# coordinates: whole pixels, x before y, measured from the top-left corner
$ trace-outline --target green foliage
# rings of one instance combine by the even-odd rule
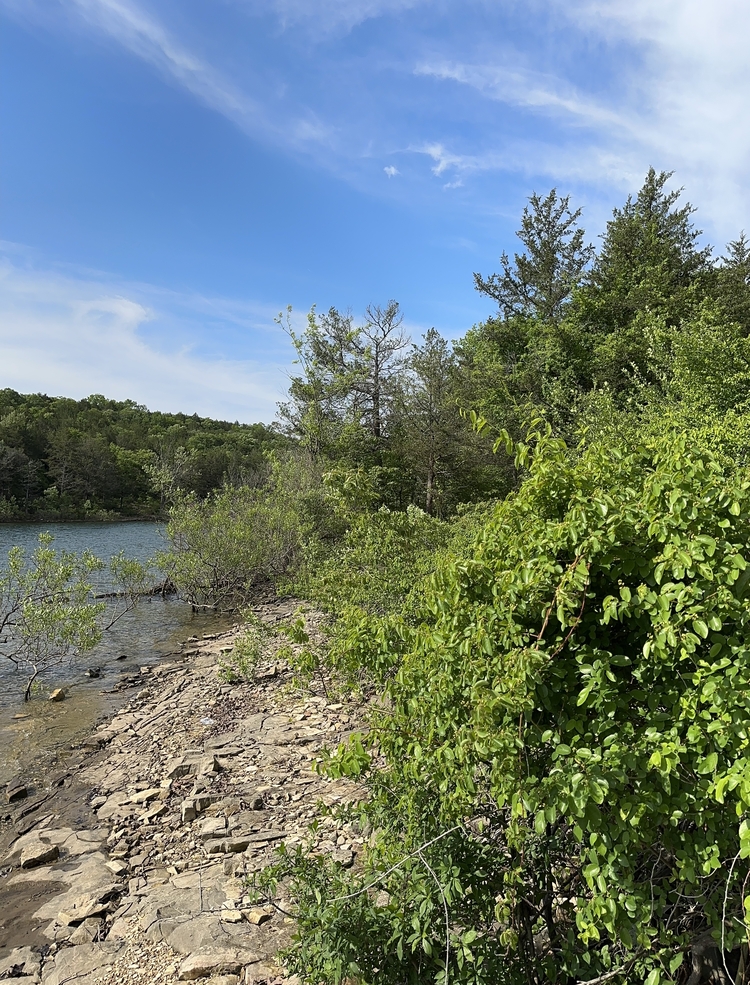
[[[105,603],[92,601],[91,575],[102,569],[103,563],[88,552],[80,555],[54,549],[52,535],[42,534],[39,538],[39,545],[29,558],[20,547],[11,548],[7,563],[0,572],[0,654],[28,676],[26,691],[27,700],[37,676],[50,666],[93,648],[100,641],[102,630],[99,619],[107,609]]]
[[[700,231],[695,228],[691,218],[695,210],[688,204],[678,207],[681,190],[665,191],[672,174],[650,168],[642,187],[634,198],[630,196],[622,208],[614,210],[592,269],[576,298],[576,317],[594,331],[611,333],[628,327],[637,313],[648,310],[662,314],[671,322],[678,322],[689,313],[696,299],[696,288],[708,288],[711,249],[698,247]]]
[[[232,650],[221,659],[219,673],[220,677],[228,683],[237,683],[251,680],[260,661],[266,651],[268,642],[272,634],[268,626],[249,610],[243,614],[243,628],[235,640]]]
[[[354,686],[368,688],[388,675],[394,666],[393,653],[404,624],[414,617],[427,576],[434,570],[437,554],[448,544],[450,525],[428,515],[417,507],[411,506],[404,512],[396,512],[382,506],[376,513],[355,513],[341,541],[323,555],[312,553],[291,588],[334,617],[325,647],[305,647],[294,662],[303,678],[317,676],[323,667],[333,673],[339,685],[350,691]]]
[[[284,459],[272,457],[270,476],[263,486],[226,486],[201,500],[193,494],[179,496],[171,509],[167,530],[171,547],[159,556],[159,563],[182,597],[196,607],[234,610],[243,606],[257,584],[273,580],[283,574],[302,549],[303,543],[325,524],[327,509],[319,471],[305,459],[291,456]]]
[[[404,600],[434,567],[434,553],[446,543],[449,529],[445,523],[428,515],[414,505],[402,513],[382,507],[374,513],[361,513],[354,516],[341,542],[329,556],[323,559],[311,558],[296,587],[326,612],[338,612],[346,605],[352,605],[372,613],[383,614],[403,606]]]
[[[50,668],[94,648],[106,630],[137,605],[139,600],[152,587],[153,579],[149,565],[118,554],[107,563],[87,551],[80,554],[54,549],[52,534],[40,534],[38,546],[29,557],[21,547],[12,548],[0,573],[0,656],[11,661],[18,670],[28,675],[25,694],[27,700],[41,675]],[[95,593],[93,580],[105,571],[109,590],[105,595]]]
[[[284,860],[299,900],[300,944],[290,960],[307,982],[445,982],[446,908],[451,983],[564,982],[611,975],[614,981],[668,980],[706,933],[728,950],[746,940],[743,857],[750,856],[750,774],[747,727],[750,716],[750,622],[748,618],[750,481],[732,462],[679,436],[666,435],[635,448],[594,444],[577,453],[544,432],[517,449],[517,465],[529,474],[516,495],[497,505],[468,557],[441,562],[425,597],[421,619],[406,630],[363,756],[350,749],[329,764],[331,773],[356,773],[369,785],[362,813],[380,833],[359,876]]]
[[[186,415],[151,412],[132,401],[113,401],[96,394],[82,401],[38,395],[23,395],[9,389],[0,391],[0,519],[107,519],[114,515],[156,516],[176,490],[192,491],[200,497],[227,481],[248,483],[263,466],[263,451],[289,446],[287,439],[262,425],[239,425]]]
[[[568,196],[558,197],[555,188],[544,198],[533,194],[523,212],[517,236],[529,252],[515,255],[513,266],[505,252],[501,257],[502,274],[491,274],[487,279],[476,273],[474,279],[477,290],[495,300],[504,319],[520,316],[545,322],[559,322],[594,253],[594,247],[585,245],[585,232],[577,225],[582,209],[570,212]]]

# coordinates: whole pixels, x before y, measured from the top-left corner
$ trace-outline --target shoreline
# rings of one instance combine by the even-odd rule
[[[51,524],[95,524],[128,523],[132,522],[164,524],[168,523],[168,516],[157,517],[149,516],[122,516],[118,515],[110,517],[59,518],[49,519],[42,517],[28,517],[0,518],[0,525],[28,525]]]
[[[45,778],[44,786],[6,805],[8,820],[0,835],[0,978],[26,985],[61,985],[74,979],[78,985],[145,985],[201,979],[213,985],[287,982],[275,956],[290,939],[294,921],[272,908],[254,906],[243,880],[269,862],[277,845],[302,845],[320,803],[330,806],[352,797],[353,785],[317,776],[311,768],[323,745],[336,745],[356,723],[357,712],[312,692],[290,694],[288,668],[271,653],[249,682],[226,684],[219,675],[219,664],[240,628],[182,643],[180,658],[156,665],[137,694],[74,749],[59,757],[59,771]],[[345,865],[353,864],[364,840],[327,817],[322,819],[314,851],[328,853]],[[255,614],[272,626],[291,617],[295,602],[272,598],[254,607]],[[13,795],[12,783],[3,800]]]

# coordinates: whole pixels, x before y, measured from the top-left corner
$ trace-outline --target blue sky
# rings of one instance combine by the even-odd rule
[[[648,165],[675,171],[709,240],[719,247],[750,225],[748,197],[750,65],[750,7],[742,0],[526,0],[40,0],[0,0],[0,386],[76,396],[97,392],[140,400],[152,407],[249,421],[271,420],[285,387],[292,353],[272,317],[289,303],[301,319],[312,304],[363,311],[367,303],[399,299],[414,338],[432,325],[453,339],[493,310],[472,288],[472,271],[491,272],[504,248],[510,252],[526,196],[555,186],[583,208],[585,225],[594,241],[613,208],[639,187]]]

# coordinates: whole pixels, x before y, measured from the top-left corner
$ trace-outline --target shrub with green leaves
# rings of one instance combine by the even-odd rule
[[[270,628],[258,617],[250,611],[244,614],[244,623],[242,629],[237,636],[231,650],[220,662],[219,676],[228,683],[235,683],[251,680],[260,661],[266,651],[270,638],[273,634]]]
[[[436,566],[438,554],[447,546],[452,530],[451,525],[427,514],[416,506],[410,506],[406,511],[398,512],[382,507],[374,512],[347,512],[348,527],[340,541],[323,553],[313,550],[292,584],[292,589],[332,615],[327,644],[317,653],[309,668],[325,665],[346,689],[381,680],[392,670],[402,623],[410,621],[418,610],[425,581]]]
[[[739,949],[747,939],[750,838],[750,761],[747,754],[750,717],[750,479],[731,462],[671,434],[632,449],[597,444],[574,452],[547,434],[515,449],[528,476],[517,493],[497,506],[467,558],[443,561],[431,581],[418,623],[404,629],[397,673],[390,678],[367,737],[343,748],[326,766],[331,774],[358,776],[369,790],[359,810],[378,833],[362,870],[355,875],[286,855],[275,874],[289,876],[298,901],[299,939],[289,961],[305,982],[410,983],[548,983],[601,979],[617,982],[687,981],[693,969],[713,962],[737,974]]]
[[[119,554],[111,558],[109,565],[86,550],[79,554],[55,548],[53,535],[45,533],[39,535],[37,548],[29,554],[21,547],[12,547],[0,569],[0,658],[7,659],[26,676],[24,697],[28,700],[41,675],[50,668],[91,650],[98,644],[104,632],[136,606],[140,596],[149,589],[150,579],[148,566]],[[105,578],[111,591],[104,595],[95,594],[93,582],[97,576]]]
[[[448,524],[428,515],[416,506],[409,506],[406,511],[398,512],[382,507],[374,513],[362,512],[353,514],[342,541],[323,558],[312,557],[294,587],[326,611],[338,613],[344,605],[352,605],[368,612],[381,615],[402,608],[411,591],[434,569],[435,553],[446,544],[450,529]]]
[[[306,540],[315,537],[324,526],[328,511],[319,471],[303,458],[289,457],[285,459],[270,457],[271,469],[266,482],[259,486],[226,486],[201,500],[192,493],[178,497],[171,509],[167,531],[171,546],[159,556],[159,564],[175,585],[181,596],[195,607],[234,610],[244,606],[256,585],[280,577],[297,556]]]

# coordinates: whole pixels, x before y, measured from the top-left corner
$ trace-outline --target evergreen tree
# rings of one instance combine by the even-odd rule
[[[515,254],[513,265],[505,251],[500,258],[502,271],[486,278],[474,273],[475,289],[497,301],[502,317],[507,320],[514,315],[536,318],[544,322],[559,322],[573,293],[594,253],[593,246],[584,245],[585,232],[578,224],[582,209],[570,212],[568,196],[559,197],[555,188],[544,199],[534,193],[524,210],[517,235],[527,252]]]
[[[727,245],[727,255],[721,258],[721,264],[717,271],[717,298],[722,308],[731,321],[740,325],[746,333],[750,331],[750,244],[743,230],[738,238]]]
[[[630,326],[637,313],[647,311],[663,314],[669,321],[677,322],[686,314],[707,284],[711,269],[711,247],[699,248],[700,231],[691,222],[695,209],[689,203],[677,208],[682,189],[665,191],[672,172],[656,172],[652,166],[636,198],[629,196],[623,208],[614,210],[612,219],[608,222],[601,248],[577,298],[578,317],[593,330],[607,333]]]

